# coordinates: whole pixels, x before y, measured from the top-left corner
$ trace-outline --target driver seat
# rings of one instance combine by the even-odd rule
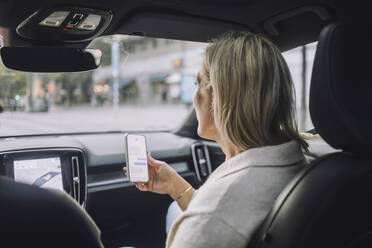
[[[85,248],[103,248],[100,238],[100,232],[94,222],[75,200],[65,193],[61,192],[51,192],[47,190],[33,186],[17,183],[5,177],[0,177],[0,247],[47,247],[70,248],[74,247]]]
[[[353,27],[343,24],[333,24],[324,28],[320,34],[313,68],[310,93],[310,113],[315,128],[324,140],[333,147],[342,151],[322,156],[317,159],[291,181],[277,199],[271,211],[258,231],[253,247],[266,248],[353,248],[372,247],[372,127],[372,83],[371,70],[372,50],[370,46],[372,42],[372,28]]]

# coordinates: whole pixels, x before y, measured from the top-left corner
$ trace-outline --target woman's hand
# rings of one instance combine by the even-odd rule
[[[147,183],[143,183],[137,182],[136,185],[137,188],[142,191],[150,191],[155,193],[164,194],[169,194],[175,201],[179,195],[187,189],[187,188],[191,186],[188,182],[181,177],[175,170],[166,163],[155,159],[149,154],[148,154],[147,158],[149,170],[149,180]],[[126,169],[124,166],[124,170],[126,173]]]

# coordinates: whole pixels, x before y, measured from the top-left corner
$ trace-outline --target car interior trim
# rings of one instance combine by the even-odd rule
[[[191,146],[191,149],[195,171],[197,178],[200,182],[204,182],[212,172],[211,163],[209,153],[207,146],[202,143],[198,142],[197,143],[193,143]],[[199,158],[196,150],[198,147],[202,147],[202,150],[203,148],[205,158]],[[205,164],[206,166],[207,172],[207,176],[203,178],[202,177],[201,173],[204,168],[201,168],[200,164]]]

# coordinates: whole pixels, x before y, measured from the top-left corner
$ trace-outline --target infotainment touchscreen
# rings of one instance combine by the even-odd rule
[[[62,176],[61,165],[61,159],[58,157],[51,158],[34,159],[24,160],[14,160],[14,177],[15,181],[29,184],[37,186],[44,188],[51,188],[56,189],[63,190]]]

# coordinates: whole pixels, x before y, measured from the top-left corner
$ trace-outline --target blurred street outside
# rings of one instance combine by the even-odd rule
[[[167,130],[177,127],[176,123],[180,124],[183,120],[180,116],[186,116],[191,107],[181,104],[174,104],[160,105],[145,106],[139,105],[121,105],[117,111],[113,111],[112,106],[93,107],[87,106],[81,106],[65,108],[61,107],[51,108],[49,112],[3,112],[0,116],[0,136],[4,136],[51,133],[75,132],[118,131],[143,130]]]

